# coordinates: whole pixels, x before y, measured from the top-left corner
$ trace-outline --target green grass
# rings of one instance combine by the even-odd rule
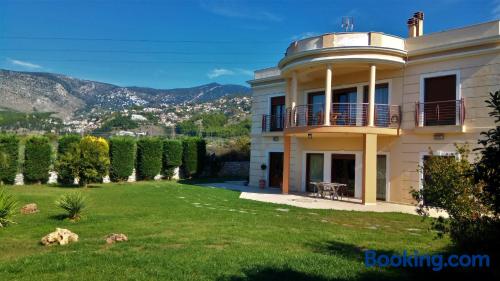
[[[8,188],[19,200],[21,205],[32,202],[38,203],[40,212],[32,215],[15,215],[16,224],[0,230],[0,279],[5,280],[86,280],[328,280],[395,279],[415,276],[415,272],[392,269],[366,269],[363,262],[363,250],[368,249],[400,253],[404,250],[428,253],[443,251],[450,242],[446,239],[436,240],[429,230],[429,223],[416,216],[390,213],[368,213],[304,209],[239,199],[238,192],[165,182],[149,182],[130,184],[108,184],[80,190],[87,199],[88,206],[81,221],[60,220],[62,212],[54,203],[60,195],[78,189],[43,186],[17,186]],[[80,236],[80,242],[64,246],[43,247],[39,244],[40,238],[57,227],[68,228]],[[104,239],[109,233],[125,233],[129,238],[128,242],[106,245]]]

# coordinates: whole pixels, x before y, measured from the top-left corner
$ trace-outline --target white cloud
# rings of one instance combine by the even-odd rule
[[[292,36],[291,39],[292,40],[294,41],[304,39],[309,37],[313,37],[319,35],[319,33],[317,32],[302,32],[304,33],[297,34]]]
[[[283,17],[269,11],[257,9],[245,4],[245,1],[223,1],[225,0],[217,1],[201,0],[200,4],[202,8],[214,14],[226,17],[233,18],[247,19],[251,20],[264,21],[279,22],[283,21]]]
[[[217,78],[221,76],[227,76],[240,75],[253,76],[253,71],[245,69],[240,68],[234,69],[219,68],[215,68],[213,69],[207,73],[207,76],[211,79]]]
[[[22,67],[30,69],[39,69],[43,67],[40,65],[25,61],[24,61],[13,59],[7,58],[8,62],[13,65]]]

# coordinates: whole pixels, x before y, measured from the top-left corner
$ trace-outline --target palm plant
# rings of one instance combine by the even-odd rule
[[[72,220],[79,220],[83,211],[86,207],[85,198],[82,194],[78,192],[73,192],[75,193],[70,193],[62,195],[56,202],[57,206],[63,209],[67,212],[67,217]]]
[[[8,225],[15,222],[10,219],[10,218],[14,213],[17,206],[17,201],[12,194],[7,193],[5,189],[3,188],[1,189],[0,190],[0,228]]]

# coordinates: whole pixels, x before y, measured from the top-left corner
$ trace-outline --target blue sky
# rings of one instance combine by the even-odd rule
[[[128,86],[134,85],[161,88],[188,87],[213,82],[243,84],[252,77],[253,70],[276,65],[290,41],[321,33],[341,31],[341,16],[353,16],[355,24],[354,31],[378,31],[401,36],[407,36],[406,20],[416,11],[421,10],[425,13],[425,34],[500,18],[500,0],[423,0],[351,1],[323,0],[314,1],[274,0],[221,0],[217,1],[201,0],[0,0],[0,68],[16,70],[55,72],[77,77]]]

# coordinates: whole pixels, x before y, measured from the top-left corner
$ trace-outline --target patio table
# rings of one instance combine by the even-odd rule
[[[331,196],[332,201],[333,200],[336,198],[338,201],[339,197],[342,199],[342,195],[340,191],[340,189],[347,186],[346,184],[338,183],[331,183],[326,182],[322,183],[324,190],[329,192]]]

